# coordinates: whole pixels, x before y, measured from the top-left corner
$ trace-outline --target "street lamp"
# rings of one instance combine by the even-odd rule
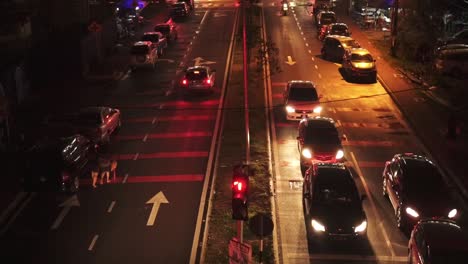
[[[398,29],[397,31],[398,25],[398,14],[399,4],[399,0],[394,0],[393,7],[392,18],[391,37],[391,55],[395,57],[396,56],[397,42],[397,37]]]

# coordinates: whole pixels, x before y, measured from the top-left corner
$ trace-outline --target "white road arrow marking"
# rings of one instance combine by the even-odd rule
[[[293,58],[291,56],[287,56],[288,60],[289,61],[286,61],[287,64],[291,66],[297,63],[291,59]]]
[[[175,61],[171,59],[158,59],[158,61],[164,61],[170,63],[174,63]]]
[[[51,227],[51,230],[54,230],[58,228],[65,217],[73,206],[78,207],[80,206],[80,203],[76,195],[74,195],[59,205],[59,207],[63,207],[63,208],[60,213]]]
[[[147,226],[152,226],[154,225],[157,214],[158,211],[161,204],[162,203],[169,203],[169,201],[168,201],[163,193],[164,192],[160,192],[154,196],[149,200],[145,203],[148,204],[153,204],[152,209],[147,222]]]
[[[196,57],[196,58],[192,60],[195,62],[194,65],[194,66],[198,66],[205,65],[215,64],[217,62],[205,60],[201,57]]]

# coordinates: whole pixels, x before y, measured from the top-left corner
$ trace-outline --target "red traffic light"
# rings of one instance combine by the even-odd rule
[[[246,185],[245,181],[241,180],[235,180],[233,183],[233,191],[242,192],[246,190]]]

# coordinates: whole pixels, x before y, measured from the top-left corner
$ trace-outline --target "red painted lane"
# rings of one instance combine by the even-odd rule
[[[287,82],[272,82],[271,85],[274,86],[281,86],[285,87],[287,84]]]
[[[279,127],[295,127],[297,128],[299,124],[299,122],[290,122],[286,123],[276,123],[276,126]]]
[[[358,161],[358,166],[362,168],[384,168],[385,164],[385,161],[378,162],[366,161]]]
[[[189,152],[191,151],[185,151],[187,152],[169,152],[147,153],[143,153],[127,154],[116,154],[112,155],[112,159],[121,160],[151,159],[162,158],[191,158],[206,157],[208,156],[208,152],[198,151]]]
[[[200,182],[204,179],[204,175],[198,174],[189,174],[185,175],[181,174],[179,175],[157,175],[151,176],[153,175],[145,176],[128,176],[126,183],[135,183],[156,182]],[[125,177],[117,177],[114,179],[112,179],[110,183],[104,183],[109,184],[122,183]],[[91,185],[91,179],[80,179],[80,185]]]
[[[159,122],[164,121],[180,121],[180,120],[184,121],[193,120],[214,120],[216,116],[212,115],[178,115],[176,116],[155,117],[145,117],[131,118],[125,119],[124,118],[123,123],[152,123],[153,121],[154,120]]]
[[[350,140],[346,141],[342,141],[342,145],[345,146],[361,146],[366,147],[370,146],[383,147],[388,147],[397,146],[402,144],[402,142],[386,141],[355,141]]]
[[[284,97],[283,93],[274,93],[272,97],[276,99],[283,99]]]
[[[142,140],[146,135],[148,139],[171,138],[178,138],[199,137],[210,137],[212,134],[209,132],[205,132],[201,131],[199,132],[188,132],[170,133],[172,132],[161,134],[157,134],[137,135],[120,135],[115,137],[116,140]]]

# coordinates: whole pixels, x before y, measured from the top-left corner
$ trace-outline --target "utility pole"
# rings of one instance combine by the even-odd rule
[[[399,0],[394,0],[392,16],[391,38],[391,55],[395,57],[396,57],[397,44],[398,24],[398,14],[399,4]]]

